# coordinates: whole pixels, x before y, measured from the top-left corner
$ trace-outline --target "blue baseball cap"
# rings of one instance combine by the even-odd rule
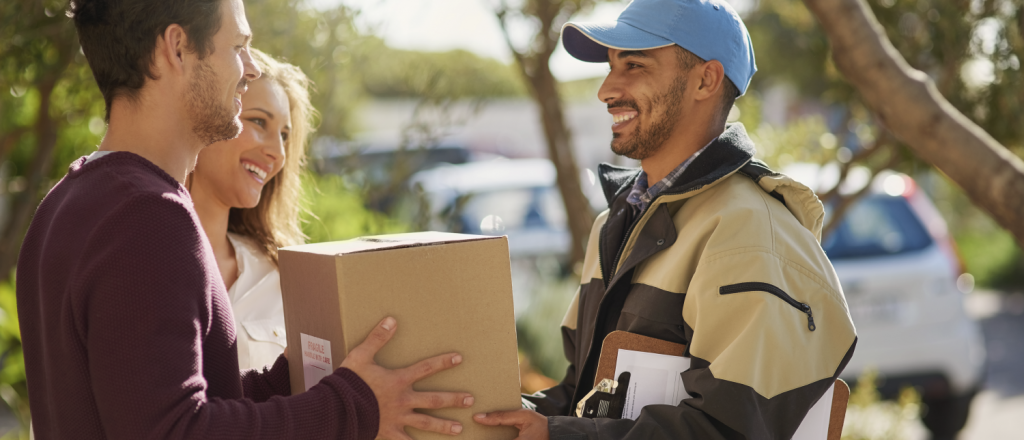
[[[591,23],[568,22],[562,28],[562,39],[564,47],[573,57],[586,62],[608,62],[608,49],[633,50],[644,50],[664,47],[676,44],[707,61],[716,60],[722,63],[726,75],[743,95],[757,69],[749,33],[736,11],[724,0],[633,0],[622,12],[615,22]]]

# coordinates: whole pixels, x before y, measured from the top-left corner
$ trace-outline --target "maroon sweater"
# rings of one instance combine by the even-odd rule
[[[73,163],[66,177],[51,190],[39,207],[25,238],[17,269],[17,296],[34,430],[38,439],[372,439],[377,435],[379,419],[377,402],[370,388],[351,370],[339,369],[305,393],[291,397],[287,363],[282,357],[268,370],[239,372],[232,310],[212,252],[185,188],[155,165],[134,154],[119,151],[83,165],[83,158]]]

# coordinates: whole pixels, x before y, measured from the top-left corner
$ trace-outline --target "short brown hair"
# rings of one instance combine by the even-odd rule
[[[740,94],[734,83],[727,76],[723,76],[723,93],[717,120],[724,124],[736,100]],[[698,65],[706,61],[691,52],[680,46],[676,45],[677,51],[677,60],[683,72],[687,72]]]
[[[300,216],[302,195],[301,174],[305,166],[307,141],[314,130],[314,120],[317,114],[311,103],[309,90],[312,84],[308,77],[296,66],[278,61],[257,49],[250,49],[250,53],[263,72],[260,80],[272,81],[283,89],[288,98],[291,117],[291,127],[285,145],[285,162],[280,172],[264,185],[259,203],[254,208],[230,208],[228,231],[249,237],[258,243],[260,250],[276,264],[278,260],[278,248],[302,243],[306,238],[301,229]]]
[[[73,18],[82,49],[106,104],[106,118],[109,122],[112,100],[121,95],[135,101],[147,78],[156,79],[151,70],[153,55],[157,38],[172,24],[179,24],[185,31],[188,37],[188,49],[198,54],[201,60],[213,52],[212,38],[220,28],[221,22],[220,6],[224,0],[72,0],[68,7],[68,15]]]

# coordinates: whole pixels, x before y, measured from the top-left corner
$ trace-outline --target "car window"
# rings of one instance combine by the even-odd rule
[[[823,240],[822,247],[830,259],[860,258],[898,254],[920,250],[930,245],[932,241],[925,228],[913,213],[903,196],[870,195],[855,203],[846,213],[840,225]],[[828,220],[831,209],[826,207],[826,218]]]
[[[462,208],[461,215],[463,232],[471,233],[500,234],[523,229],[561,229],[565,227],[566,217],[560,194],[553,188],[538,187],[514,189],[476,193],[469,196],[468,200]]]

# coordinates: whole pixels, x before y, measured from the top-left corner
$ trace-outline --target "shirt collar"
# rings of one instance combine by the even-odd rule
[[[646,171],[641,171],[625,200],[634,208],[634,213],[642,213],[648,208],[650,204],[661,192],[675,184],[675,183],[691,163],[713,143],[718,138],[715,138],[684,161],[661,180],[653,185],[648,185],[648,177]]]

